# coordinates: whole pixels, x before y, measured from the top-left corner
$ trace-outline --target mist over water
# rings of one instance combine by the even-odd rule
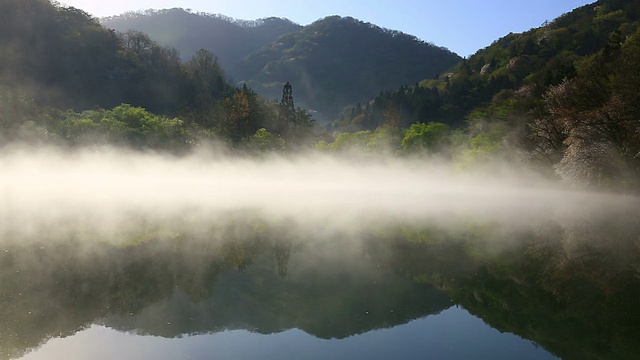
[[[208,153],[180,157],[112,149],[64,151],[53,148],[28,149],[15,148],[5,150],[0,156],[0,202],[0,235],[36,235],[46,231],[52,231],[70,226],[109,232],[150,222],[184,222],[189,226],[205,223],[228,213],[253,213],[270,220],[286,220],[300,224],[355,231],[381,221],[415,223],[452,221],[461,217],[493,220],[517,225],[566,216],[590,216],[615,210],[627,213],[638,209],[639,200],[633,197],[570,191],[556,184],[525,173],[504,175],[468,174],[423,161],[390,159],[375,161],[358,161],[317,154],[256,159],[220,156]]]
[[[28,353],[47,358],[46,344],[57,337],[75,339],[80,330],[97,324],[119,331],[170,339],[196,334],[213,334],[230,329],[245,329],[270,336],[260,340],[271,345],[276,333],[295,328],[322,339],[333,350],[336,338],[343,342],[383,328],[402,327],[411,320],[435,315],[457,303],[468,311],[490,325],[546,345],[545,349],[578,341],[580,352],[591,353],[603,336],[599,328],[589,326],[591,320],[612,331],[610,337],[623,344],[622,349],[635,349],[639,243],[637,217],[640,201],[632,196],[574,191],[527,171],[463,172],[441,163],[393,158],[367,160],[312,153],[251,158],[203,152],[180,157],[110,148],[69,150],[47,147],[38,148],[12,147],[0,152],[0,320],[0,359],[16,359]],[[535,319],[524,329],[508,321],[525,317]],[[422,340],[408,344],[406,348],[393,351],[423,351]],[[468,322],[450,324],[457,334],[468,327]],[[84,345],[69,342],[64,352],[71,353]],[[549,340],[547,335],[556,331],[565,335]],[[257,345],[243,338],[242,349]],[[391,338],[383,338],[380,346],[387,347]],[[118,357],[110,349],[105,356]],[[583,350],[583,343],[596,344]]]

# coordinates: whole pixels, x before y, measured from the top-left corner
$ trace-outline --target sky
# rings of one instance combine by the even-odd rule
[[[318,19],[332,15],[348,16],[389,29],[402,31],[439,46],[443,46],[462,56],[468,56],[489,45],[494,41],[511,32],[517,33],[541,26],[546,20],[550,21],[578,7],[595,2],[595,0],[537,0],[533,1],[519,0],[438,0],[323,0],[310,2],[301,0],[111,0],[59,0],[62,4],[79,8],[96,17],[103,17],[121,14],[128,11],[175,8],[191,9],[192,11],[226,15],[237,19],[250,20],[275,16],[289,19],[301,25],[307,25]]]

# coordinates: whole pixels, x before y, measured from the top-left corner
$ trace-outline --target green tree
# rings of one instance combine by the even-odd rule
[[[278,152],[286,150],[286,142],[279,136],[275,134],[270,133],[264,128],[260,128],[256,133],[249,138],[247,142],[247,147],[251,153],[256,154],[260,154],[266,152]]]
[[[279,126],[278,131],[282,134],[287,135],[294,121],[295,117],[295,107],[293,99],[293,92],[292,85],[288,82],[284,84],[282,92],[282,97],[279,106]]]
[[[313,134],[312,129],[313,129],[314,121],[310,113],[304,109],[294,107],[293,90],[291,83],[287,82],[283,87],[281,102],[278,105],[278,120],[274,130],[278,134],[279,134],[286,140],[287,144],[294,146],[299,146],[305,143]]]
[[[231,140],[232,142],[237,143],[241,140],[249,135],[249,124],[250,106],[249,101],[244,91],[240,90],[236,90],[232,96],[226,98],[224,102],[224,116],[221,122],[219,131],[221,135]]]
[[[197,110],[206,110],[211,108],[217,100],[225,93],[228,88],[225,79],[225,74],[218,61],[217,57],[209,51],[201,48],[189,61],[184,64],[185,69],[190,80],[191,80],[194,94],[193,105]]]
[[[334,141],[330,143],[321,141],[316,144],[316,148],[320,150],[349,153],[353,155],[363,155],[386,156],[393,155],[399,147],[400,140],[396,132],[391,129],[385,127],[381,127],[372,132],[368,130],[351,133],[346,132],[338,134]]]
[[[463,170],[477,169],[486,170],[492,170],[496,166],[500,167],[502,162],[507,156],[505,148],[505,140],[507,136],[509,128],[507,124],[500,122],[487,123],[483,120],[476,120],[469,123],[469,128],[464,132],[455,132],[452,135],[452,145],[453,151],[452,158],[456,167]]]
[[[401,153],[406,154],[441,154],[448,151],[450,144],[450,127],[446,124],[435,122],[429,122],[428,124],[422,123],[413,123],[405,133],[401,143]]]
[[[110,110],[88,110],[81,113],[67,112],[65,117],[56,124],[55,129],[58,135],[72,145],[88,145],[115,144],[140,148],[164,149],[174,151],[186,150],[191,142],[191,134],[184,126],[184,122],[180,119],[156,115],[143,108],[132,106],[128,104],[122,104]]]
[[[188,80],[186,75],[177,50],[161,46],[149,38],[146,34],[131,30],[121,35],[128,69],[128,73],[124,77],[126,101],[154,112],[166,114],[178,114],[188,103]]]

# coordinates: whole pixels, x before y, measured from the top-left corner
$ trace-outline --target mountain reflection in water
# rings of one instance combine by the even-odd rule
[[[101,359],[254,359],[273,360],[286,358],[297,359],[390,359],[400,357],[404,359],[423,359],[427,356],[438,359],[523,359],[557,359],[542,349],[511,334],[502,334],[461,308],[453,307],[440,313],[388,329],[380,329],[338,340],[328,340],[317,338],[297,329],[293,329],[274,334],[265,335],[242,330],[233,330],[171,339],[124,333],[102,326],[94,326],[77,334],[71,338],[50,340],[40,351],[25,356],[24,360],[63,358],[68,360]]]
[[[70,229],[65,236],[53,239],[44,234],[38,239],[5,239],[0,248],[0,341],[1,359],[15,359],[55,344],[73,344],[76,337],[93,332],[115,334],[111,331],[134,333],[139,340],[150,337],[195,339],[211,333],[221,338],[242,333],[245,340],[263,333],[275,336],[256,340],[273,344],[296,333],[300,343],[326,341],[314,348],[329,355],[347,340],[375,338],[378,347],[395,332],[407,331],[408,324],[448,319],[458,334],[474,329],[472,320],[451,323],[452,315],[469,312],[500,332],[512,333],[563,359],[636,359],[640,354],[640,309],[640,223],[626,210],[605,216],[564,219],[514,228],[488,220],[461,219],[445,223],[405,224],[385,224],[354,233],[319,232],[288,222],[267,222],[255,215],[210,223],[206,228],[175,229],[169,224],[146,224],[116,241],[98,238],[86,229]],[[394,351],[420,357],[436,356],[435,349],[395,345]],[[549,354],[534,346],[523,352],[533,358],[548,358]],[[513,338],[493,339],[496,349],[507,349]],[[478,330],[477,335],[488,341],[491,332]],[[348,358],[368,358],[365,349]],[[467,341],[459,349],[475,350]]]

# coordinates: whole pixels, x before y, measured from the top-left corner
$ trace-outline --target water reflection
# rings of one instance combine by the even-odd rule
[[[359,359],[423,359],[427,356],[436,359],[556,359],[530,342],[524,341],[513,335],[500,333],[460,308],[453,307],[438,314],[410,322],[403,326],[373,331],[339,340],[331,341],[317,338],[300,330],[294,329],[267,336],[243,330],[225,331],[207,335],[196,335],[178,339],[147,337],[119,332],[100,326],[93,326],[72,338],[52,340],[38,352],[25,356],[24,360],[63,358],[70,360],[95,359],[208,359],[212,358],[229,359]],[[73,353],[69,353],[70,348],[74,349]]]
[[[480,344],[495,344],[495,349],[509,349],[514,340],[476,326],[466,310],[500,332],[511,333],[529,340],[561,358],[591,358],[630,359],[639,357],[640,329],[640,225],[629,209],[605,216],[570,218],[514,227],[488,220],[461,219],[442,223],[375,225],[362,232],[321,232],[284,221],[275,224],[256,217],[227,219],[187,230],[167,224],[146,224],[118,239],[99,237],[83,229],[72,229],[54,239],[43,233],[40,239],[5,238],[0,253],[0,347],[3,359],[17,359],[47,343],[74,348],[85,334],[121,332],[172,339],[187,336],[194,341],[204,335],[252,337],[273,346],[286,338],[319,358],[330,350],[349,358],[372,358],[366,354],[433,356],[438,358],[437,348],[420,346],[435,338],[447,323],[454,333],[479,336]],[[525,342],[518,345],[523,357],[539,358],[547,355]],[[434,333],[404,347],[393,343],[395,339],[424,335],[428,328]],[[357,342],[367,338],[366,352],[350,353],[344,341]],[[473,349],[466,341],[451,335],[449,342],[463,341],[466,346],[449,346],[458,351]],[[420,322],[441,321],[440,325],[413,327]],[[455,303],[467,310],[451,308]]]

